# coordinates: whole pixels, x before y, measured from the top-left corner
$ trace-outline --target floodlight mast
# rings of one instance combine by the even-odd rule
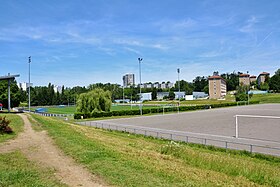
[[[31,104],[30,99],[30,68],[31,60],[31,56],[29,56],[28,65],[29,63],[29,77],[28,90],[28,105],[29,113],[31,111],[30,108],[30,102]]]
[[[139,71],[140,85],[139,84],[140,88],[140,96],[139,94],[140,98],[140,115],[142,115],[142,109],[141,96],[142,98],[141,91],[141,60],[142,62],[143,58],[138,58],[139,64]]]

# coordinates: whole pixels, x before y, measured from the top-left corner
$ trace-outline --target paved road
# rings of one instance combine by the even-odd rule
[[[260,105],[256,105],[233,107],[198,111],[190,112],[183,112],[179,114],[173,114],[150,116],[139,117],[118,119],[108,120],[103,120],[103,122],[107,122],[119,124],[131,125],[145,127],[157,128],[169,130],[173,130],[185,132],[190,132],[210,134],[216,135],[231,136],[235,136],[235,115],[251,115],[274,116],[280,116],[280,104],[264,104]],[[271,119],[249,118],[239,118],[239,137],[262,139],[280,142],[280,119]]]

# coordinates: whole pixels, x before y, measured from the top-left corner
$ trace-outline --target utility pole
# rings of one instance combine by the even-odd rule
[[[30,108],[30,102],[31,104],[30,99],[30,66],[31,60],[31,56],[29,56],[29,61],[28,59],[29,67],[29,77],[28,90],[28,101],[29,113],[31,111]]]

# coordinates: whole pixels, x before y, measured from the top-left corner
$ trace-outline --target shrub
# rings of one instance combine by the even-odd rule
[[[9,126],[10,120],[8,120],[7,121],[6,116],[4,117],[0,117],[0,132],[1,134],[5,133],[9,133],[8,134],[13,132],[12,128],[10,127]]]

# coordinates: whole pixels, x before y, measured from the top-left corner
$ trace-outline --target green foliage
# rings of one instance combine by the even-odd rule
[[[13,132],[11,127],[9,127],[10,121],[11,120],[7,120],[5,115],[5,117],[1,117],[0,115],[0,134],[7,133],[9,134]]]
[[[206,88],[204,87],[208,85],[208,81],[207,77],[203,76],[202,77],[198,76],[193,80],[194,91],[203,92],[203,89]]]
[[[171,100],[174,100],[175,96],[175,94],[172,90],[171,92],[170,90],[168,98]]]
[[[81,113],[90,115],[89,114],[96,111],[96,112],[105,111],[107,112],[110,111],[111,105],[112,104],[111,99],[111,93],[108,91],[104,91],[103,89],[97,88],[87,93],[80,94],[77,101],[77,111],[79,112],[83,112]]]
[[[261,83],[259,87],[260,90],[264,90],[265,91],[269,90],[269,86],[268,82],[263,82],[265,83]]]
[[[236,101],[248,101],[248,97],[247,93],[249,89],[249,86],[243,85],[239,85],[241,86],[237,86],[236,93],[235,95]]]
[[[236,88],[239,84],[239,74],[243,74],[240,72],[237,73],[233,72],[231,73],[221,74],[221,78],[222,76],[226,81],[227,86],[227,90],[230,91],[235,90]]]
[[[270,79],[269,84],[270,89],[274,91],[279,93],[280,91],[280,69],[279,69],[275,72],[275,76],[274,74]]]
[[[10,126],[13,130],[13,133],[9,134],[0,134],[0,143],[5,141],[9,139],[11,139],[15,137],[21,132],[23,131],[23,122],[22,118],[17,115],[13,114],[7,114],[4,116],[7,116],[7,120],[8,118],[10,122],[9,124],[9,128]],[[1,116],[3,120],[4,115],[0,113],[0,118]]]
[[[140,110],[119,110],[117,111],[105,112],[101,111],[103,112],[94,111],[90,113],[86,113],[76,112],[74,115],[74,119],[81,119],[81,117],[82,115],[84,119],[87,118],[93,117],[94,118],[106,117],[117,116],[125,116],[136,115],[140,115]],[[223,103],[207,105],[184,106],[179,106],[179,111],[186,111],[199,110],[213,108],[219,108],[224,107],[235,106],[238,104],[235,102],[231,102],[227,103]],[[160,107],[158,108],[150,108],[142,109],[142,113],[144,114],[159,113],[163,113],[163,109],[165,113],[166,112],[177,112],[178,110],[178,107]],[[260,102],[258,101],[253,101],[249,103],[252,104],[257,104]]]
[[[11,81],[10,84],[10,88],[11,104],[11,108],[19,106],[20,102],[23,101],[24,97],[23,98],[24,94],[21,90],[20,91],[17,85],[16,86],[16,81]],[[2,103],[4,108],[8,108],[8,81],[6,80],[1,80],[0,83],[0,103]]]
[[[237,102],[240,101],[248,101],[248,95],[244,93],[238,93],[240,94],[236,94],[235,97]]]

